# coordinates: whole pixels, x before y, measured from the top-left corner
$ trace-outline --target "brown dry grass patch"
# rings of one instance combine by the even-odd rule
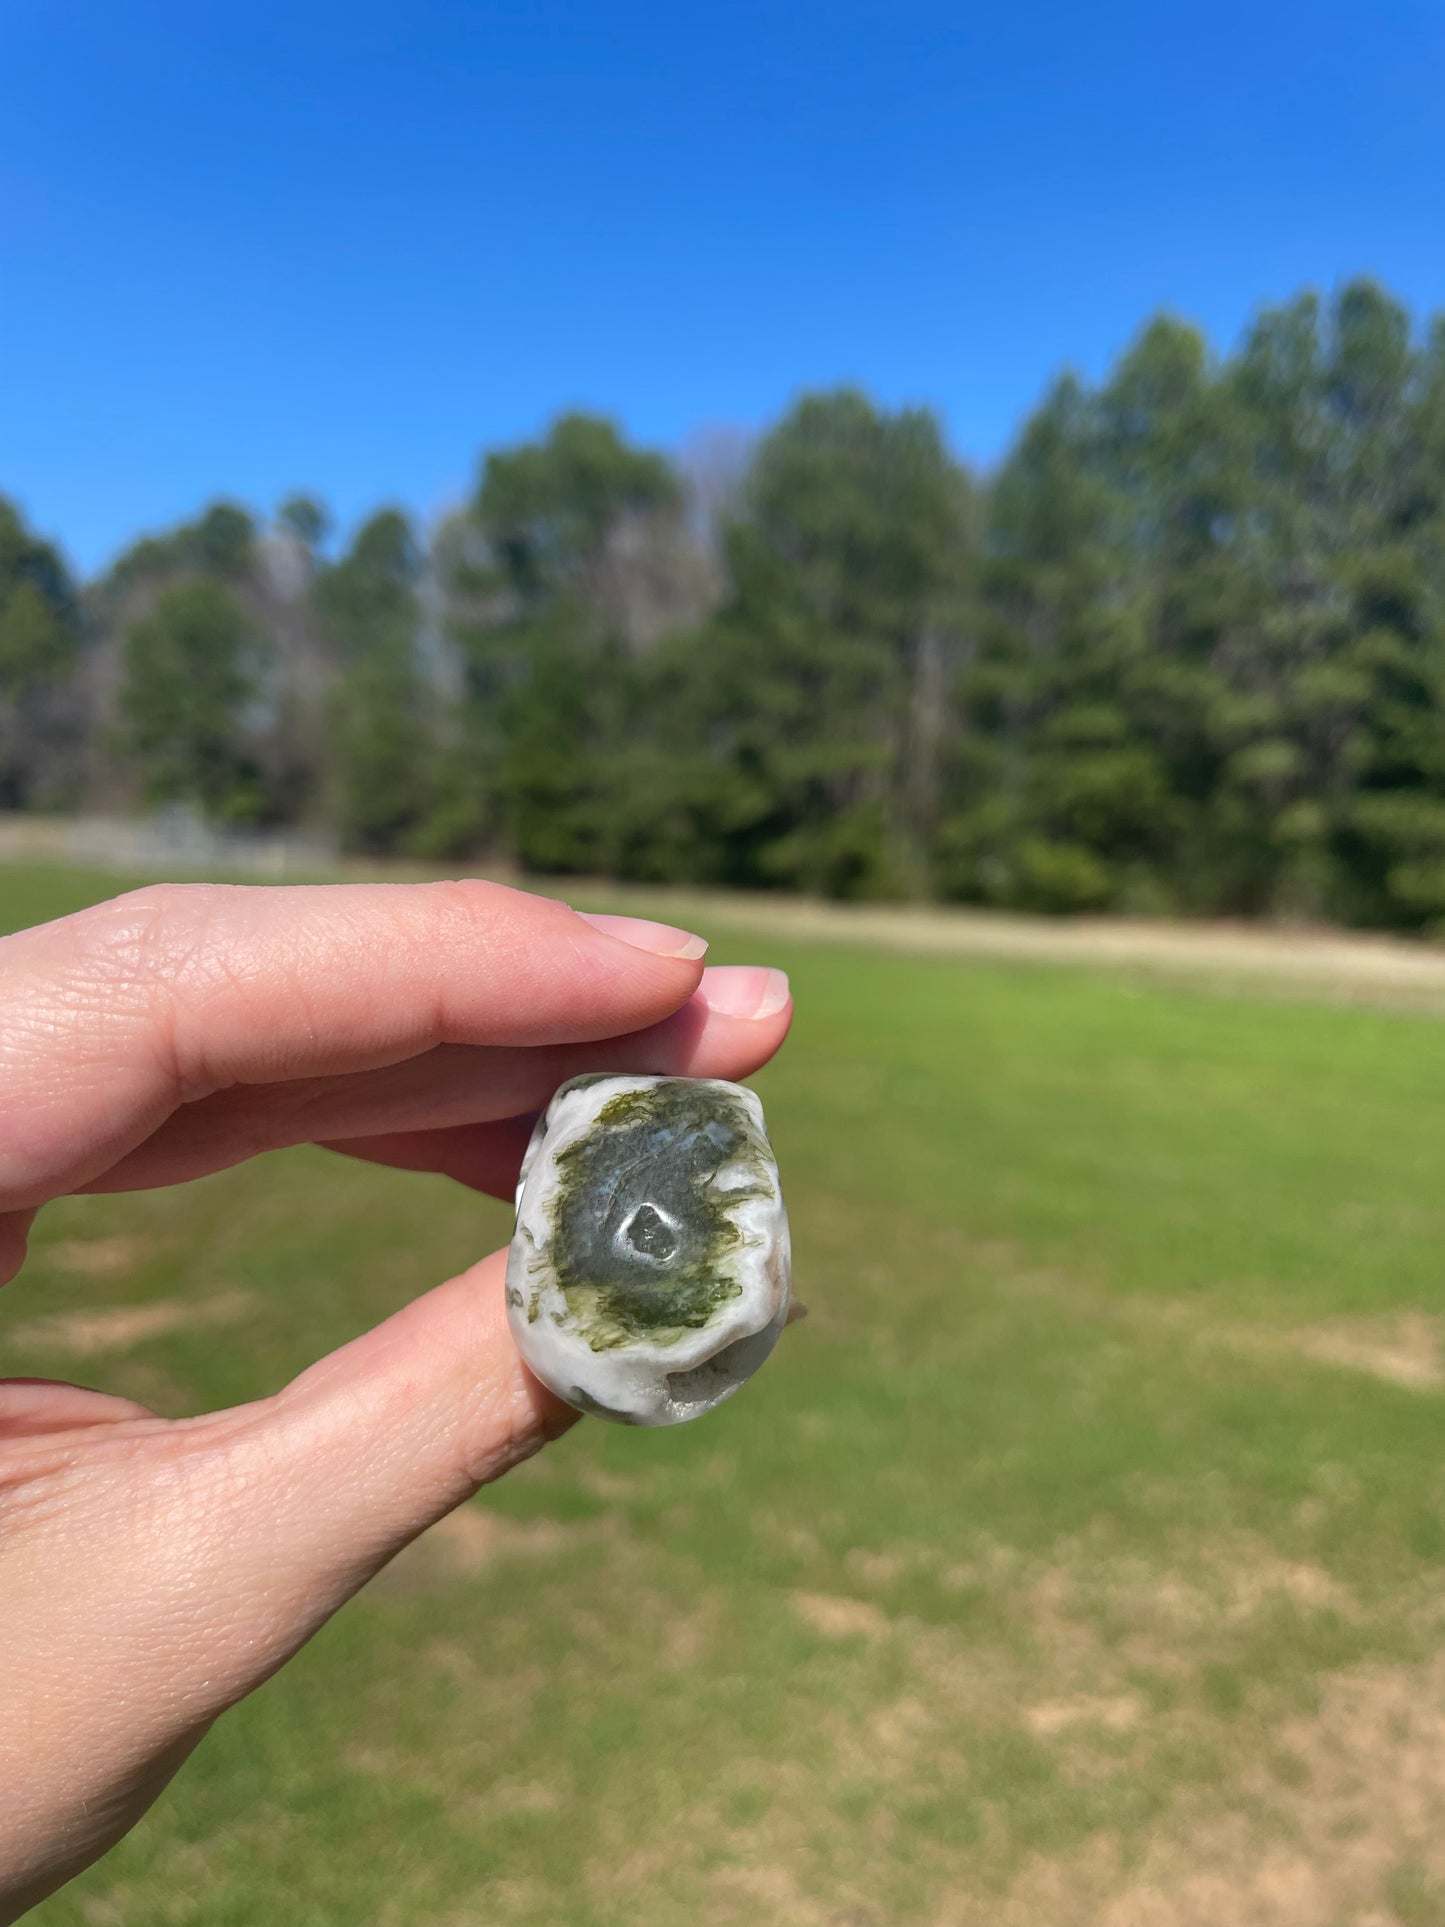
[[[392,1560],[374,1583],[382,1592],[409,1593],[427,1590],[459,1578],[475,1577],[501,1557],[548,1558],[619,1536],[621,1522],[611,1517],[566,1524],[546,1518],[517,1522],[469,1502],[445,1516]]]
[[[82,1357],[127,1349],[141,1342],[176,1331],[212,1329],[239,1322],[256,1311],[259,1302],[251,1293],[235,1290],[192,1299],[164,1299],[144,1304],[88,1308],[49,1314],[15,1327],[10,1334],[10,1344]]]
[[[791,1607],[812,1629],[829,1639],[862,1638],[871,1642],[886,1637],[890,1629],[890,1622],[886,1613],[870,1602],[845,1596],[795,1590],[790,1596]]]
[[[1025,1870],[1000,1898],[954,1895],[939,1904],[931,1927],[1212,1927],[1402,1927],[1392,1902],[1402,1870],[1445,1881],[1445,1654],[1421,1668],[1370,1666],[1346,1671],[1330,1682],[1318,1713],[1278,1722],[1269,1736],[1276,1757],[1291,1764],[1288,1777],[1254,1763],[1229,1795],[1233,1811],[1222,1811],[1224,1793],[1208,1796],[1209,1813],[1197,1818],[1199,1799],[1178,1801],[1132,1865],[1114,1835],[1100,1834],[1073,1854],[1040,1859]]]
[[[116,1234],[98,1238],[60,1240],[42,1247],[37,1252],[51,1267],[84,1276],[109,1277],[128,1272],[152,1255],[156,1247],[154,1239],[135,1234]]]
[[[1320,1363],[1364,1372],[1407,1389],[1425,1391],[1445,1390],[1445,1332],[1440,1319],[1417,1313],[1405,1313],[1390,1319],[1341,1320],[1306,1328],[1292,1335],[1292,1341],[1306,1357]]]

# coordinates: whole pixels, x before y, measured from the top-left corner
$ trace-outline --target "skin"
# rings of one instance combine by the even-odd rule
[[[751,967],[704,970],[701,941],[660,924],[576,914],[566,905],[481,881],[442,884],[271,889],[167,884],[0,941],[0,1284],[19,1271],[34,1214],[55,1196],[175,1184],[284,1145],[310,1142],[509,1196],[533,1118],[564,1079],[587,1070],[635,1070],[741,1079],[769,1060],[792,1017],[782,973]],[[495,1253],[253,1405],[172,1422],[97,1390],[31,1380],[0,1380],[0,1920],[8,1924],[106,1850],[139,1818],[216,1717],[265,1680],[408,1541],[574,1421],[520,1364],[502,1306],[505,1253]]]

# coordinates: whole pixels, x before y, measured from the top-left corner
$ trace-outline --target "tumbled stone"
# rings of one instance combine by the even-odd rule
[[[528,1368],[557,1395],[581,1411],[633,1425],[668,1425],[694,1418],[732,1396],[766,1359],[787,1321],[790,1307],[790,1248],[787,1218],[759,1099],[749,1088],[719,1080],[595,1073],[562,1085],[538,1124],[523,1162],[505,1286],[510,1325]]]

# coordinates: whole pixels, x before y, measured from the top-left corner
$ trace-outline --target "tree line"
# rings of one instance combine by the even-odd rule
[[[0,500],[0,808],[48,809],[190,801],[222,823],[333,826],[349,849],[461,862],[503,859],[529,871],[802,890],[849,898],[926,897],[1030,910],[1310,917],[1416,929],[1445,923],[1445,322],[1421,331],[1383,289],[1360,281],[1262,312],[1228,357],[1178,319],[1154,319],[1102,382],[1056,381],[993,475],[969,473],[926,408],[885,410],[851,388],[806,396],[749,448],[720,443],[686,465],[629,444],[610,421],[571,413],[535,442],[486,455],[472,500],[428,533],[395,507],[375,513],[336,554],[324,505],[296,494],[264,524],[228,501],[133,547],[86,585]]]

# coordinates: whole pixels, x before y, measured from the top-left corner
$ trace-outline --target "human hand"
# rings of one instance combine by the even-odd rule
[[[790,1023],[786,978],[754,967],[703,970],[700,941],[658,924],[576,914],[564,905],[485,882],[289,889],[159,885],[0,941],[0,1284],[19,1270],[34,1213],[57,1195],[175,1184],[281,1146],[311,1141],[372,1160],[440,1173],[509,1197],[533,1116],[567,1076],[596,1067],[741,1078],[766,1062]],[[267,1678],[407,1541],[573,1421],[525,1371],[508,1336],[498,1252],[318,1363],[273,1396],[230,1411],[166,1422],[129,1401],[58,1383],[0,1379],[0,1923],[8,1923],[112,1845],[140,1816],[217,1715]]]

